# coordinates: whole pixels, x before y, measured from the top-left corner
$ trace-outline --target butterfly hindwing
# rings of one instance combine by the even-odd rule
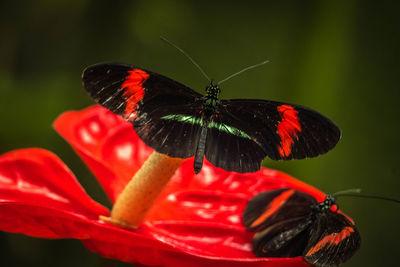
[[[196,106],[192,104],[191,105],[174,106],[169,107],[161,106],[148,113],[142,110],[133,122],[134,128],[139,137],[148,145],[160,153],[166,154],[172,157],[187,158],[193,156],[196,150],[200,134],[200,130],[203,123],[201,116],[199,116]]]
[[[311,218],[307,217],[291,217],[293,218],[278,222],[260,231],[255,234],[252,241],[253,251],[258,257],[290,257],[294,255],[301,255],[307,243],[309,234],[308,231],[309,227],[312,222]]]
[[[262,159],[265,158],[266,154],[258,144],[253,141],[247,133],[226,123],[225,120],[225,114],[218,114],[218,117],[214,118],[214,120],[208,124],[207,138],[205,154],[206,158],[215,166],[222,168],[228,171],[235,171],[241,173],[252,172],[260,169]]]

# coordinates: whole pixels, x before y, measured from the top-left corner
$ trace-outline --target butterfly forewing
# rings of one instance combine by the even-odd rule
[[[232,100],[221,100],[219,112],[224,117],[226,124],[230,125],[243,131],[263,150],[266,155],[275,160],[282,159],[300,159],[308,157],[313,157],[325,153],[334,147],[340,138],[340,130],[332,121],[319,113],[310,109],[303,107],[280,102],[259,100],[234,99]]]
[[[311,196],[298,190],[290,189],[280,189],[278,190],[273,190],[261,193],[252,198],[248,203],[243,215],[244,225],[251,231],[264,229],[271,226],[286,220],[296,218],[308,218],[312,216],[312,211],[311,207],[316,204],[316,200]]]
[[[171,105],[188,104],[203,96],[191,89],[173,80],[159,74],[131,65],[107,63],[101,63],[87,67],[83,72],[82,77],[84,86],[95,101],[116,113],[123,116],[128,119],[133,118],[134,113],[137,112],[138,104],[144,105],[144,99],[159,98],[167,97],[164,101],[164,105]],[[149,105],[148,109],[152,108],[150,102],[145,104]]]
[[[88,67],[83,71],[82,78],[83,84],[85,89],[96,102],[102,105],[118,115],[124,115],[127,104],[128,97],[124,94],[125,90],[122,86],[133,67],[128,65],[110,64],[96,64]]]

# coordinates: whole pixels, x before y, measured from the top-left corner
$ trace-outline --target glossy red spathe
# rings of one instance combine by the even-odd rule
[[[137,230],[120,228],[105,223],[98,219],[99,215],[107,216],[109,212],[105,207],[91,199],[81,187],[71,172],[58,157],[48,151],[40,149],[23,149],[5,154],[0,157],[0,229],[4,231],[23,233],[31,236],[57,238],[79,238],[87,248],[103,256],[129,262],[139,262],[146,265],[179,266],[308,266],[301,257],[291,258],[256,258],[252,252],[251,243],[253,233],[247,232],[242,224],[242,213],[249,198],[262,191],[286,187],[304,191],[316,197],[319,202],[326,196],[321,192],[281,172],[264,168],[255,173],[241,174],[230,172],[214,167],[206,161],[200,175],[195,175],[192,167],[193,159],[186,160],[178,170],[157,200],[141,226]],[[100,106],[94,106],[82,111],[67,112],[59,117],[54,124],[56,129],[74,148],[94,173],[109,197],[113,201],[152,151],[137,137],[130,124]]]

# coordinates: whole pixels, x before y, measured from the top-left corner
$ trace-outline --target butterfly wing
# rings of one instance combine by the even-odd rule
[[[208,124],[207,139],[205,152],[205,156],[213,165],[224,169],[228,171],[233,171],[242,173],[258,171],[260,168],[262,159],[266,156],[265,152],[245,131],[231,125],[225,121],[226,115],[219,113],[218,117],[214,117],[212,121]]]
[[[257,231],[253,238],[253,250],[256,255],[262,257],[277,257],[300,256],[307,244],[309,227],[312,223],[312,211],[311,207],[315,205],[316,201],[311,195],[292,189],[280,189],[261,193],[252,198],[248,203],[243,215],[243,221],[246,228],[251,231]]]
[[[303,255],[306,261],[317,266],[337,266],[348,260],[360,248],[361,238],[359,232],[353,223],[341,213],[335,212],[329,209],[320,213],[316,216],[315,220],[310,228],[309,241],[303,253]]]
[[[105,63],[91,66],[85,69],[82,76],[83,83],[85,88],[95,101],[131,122],[140,138],[149,146],[161,153],[174,157],[186,158],[194,155],[202,122],[199,112],[202,104],[202,95],[183,85],[173,80],[159,74],[137,67],[129,65]]]
[[[340,130],[330,119],[313,110],[300,106],[287,104],[281,102],[258,100],[234,99],[230,100],[221,100],[218,111],[218,118],[213,119],[222,129],[222,125],[236,130],[216,133],[217,129],[210,133],[209,139],[211,144],[207,147],[206,156],[215,166],[239,172],[246,172],[257,171],[264,157],[268,156],[275,160],[301,159],[308,157],[313,157],[325,153],[334,147],[340,139]]]
[[[252,242],[253,251],[257,257],[292,257],[301,255],[308,240],[308,229],[312,222],[311,218],[307,218],[290,218],[284,221],[278,222],[271,226],[254,234]]]

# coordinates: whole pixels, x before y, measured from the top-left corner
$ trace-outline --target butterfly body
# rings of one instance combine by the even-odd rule
[[[203,103],[202,104],[202,108],[199,110],[199,114],[201,114],[201,126],[200,135],[195,154],[194,165],[194,170],[196,174],[200,172],[203,164],[203,160],[205,153],[207,137],[207,133],[209,125],[213,121],[214,117],[218,117],[218,111],[220,88],[211,81],[210,85],[208,85],[206,89],[207,95],[202,98]]]
[[[97,102],[132,123],[136,132],[143,141],[158,152],[174,157],[184,158],[195,157],[194,168],[196,173],[200,172],[204,156],[214,165],[229,171],[243,172],[253,172],[260,169],[261,161],[267,156],[275,160],[301,159],[325,153],[334,147],[340,138],[340,130],[332,121],[315,111],[304,107],[275,101],[248,99],[219,100],[220,88],[213,81],[206,87],[206,95],[200,94],[182,84],[159,74],[131,65],[105,63],[91,66],[85,69],[82,76],[84,87]]]
[[[344,214],[339,211],[335,203],[335,198],[328,195],[324,201],[318,203],[315,198],[308,194],[292,189],[280,189],[261,193],[250,200],[244,212],[243,219],[246,228],[256,232],[253,238],[253,250],[256,255],[262,257],[290,257],[303,256],[306,261],[316,266],[337,266],[349,259],[359,248],[361,239],[359,233],[352,220]]]

